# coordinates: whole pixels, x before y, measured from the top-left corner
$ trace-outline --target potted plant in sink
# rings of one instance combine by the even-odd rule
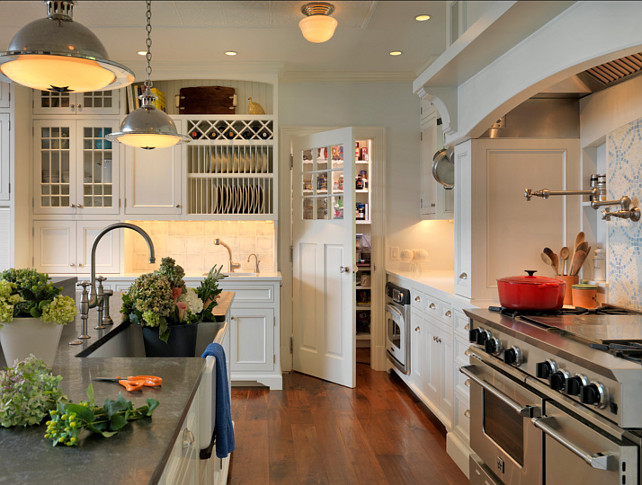
[[[77,312],[74,300],[67,296],[60,295],[62,290],[49,281],[47,274],[39,273],[34,269],[8,269],[0,274],[0,340],[7,364],[11,365],[17,360],[22,361],[31,354],[44,361],[49,367],[53,365],[63,326],[73,321]]]
[[[122,298],[123,303],[121,311],[131,322],[142,326],[146,355],[150,357],[193,357],[196,349],[197,323],[211,319],[211,311],[217,305],[216,296],[221,292],[217,282],[224,276],[221,272],[222,267],[212,269],[197,289],[186,287],[183,278],[185,273],[182,267],[176,264],[174,259],[167,257],[162,259],[160,268],[152,273],[143,274],[136,279]]]

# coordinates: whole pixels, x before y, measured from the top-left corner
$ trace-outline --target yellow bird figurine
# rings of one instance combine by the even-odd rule
[[[248,97],[248,113],[250,114],[254,114],[258,115],[261,114],[265,114],[265,112],[262,106],[258,103],[252,101],[252,97]]]

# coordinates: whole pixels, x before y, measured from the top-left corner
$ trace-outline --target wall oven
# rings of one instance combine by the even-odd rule
[[[398,369],[405,374],[410,374],[410,291],[389,282],[386,285],[386,310],[385,314],[386,322],[386,352],[391,363]]]

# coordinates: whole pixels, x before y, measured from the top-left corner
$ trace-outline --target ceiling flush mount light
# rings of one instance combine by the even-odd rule
[[[182,142],[189,142],[189,137],[178,134],[175,123],[168,115],[154,106],[154,101],[158,98],[152,93],[151,70],[151,0],[147,0],[146,23],[147,38],[146,67],[146,79],[143,93],[139,98],[141,102],[141,106],[126,117],[121,124],[120,131],[109,134],[105,137],[111,141],[117,141],[126,145],[146,149],[163,148],[170,147]]]
[[[305,39],[313,43],[322,43],[331,39],[333,35],[338,23],[336,19],[330,16],[334,10],[334,5],[326,2],[311,2],[302,6],[301,11],[307,16],[299,22],[299,26]]]
[[[403,54],[403,52],[398,50],[394,51],[390,51],[389,54],[391,56],[399,56]]]
[[[104,47],[100,41],[89,29],[71,19],[75,0],[45,0],[48,17],[29,23],[18,31],[11,41],[8,50],[0,54],[0,77],[34,89],[55,92],[84,92],[118,88],[131,84],[134,80],[134,73],[126,67],[110,60]]]
[[[420,14],[421,15],[417,15],[415,18],[416,21],[423,22],[428,20],[432,17],[430,15],[426,14]]]

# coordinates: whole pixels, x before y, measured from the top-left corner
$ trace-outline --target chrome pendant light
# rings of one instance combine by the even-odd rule
[[[147,38],[146,43],[147,47],[146,60],[146,79],[143,93],[139,98],[141,102],[141,106],[126,117],[121,124],[120,131],[109,134],[105,137],[111,141],[117,141],[126,145],[146,149],[163,148],[170,147],[182,142],[190,142],[189,137],[178,134],[175,123],[168,115],[154,106],[154,102],[158,98],[152,93],[151,70],[151,43],[151,0],[147,0],[146,24]]]
[[[7,80],[35,89],[54,92],[85,92],[121,88],[134,82],[134,73],[126,67],[110,60],[104,47],[98,38],[88,29],[72,19],[75,0],[45,0],[48,17],[31,22],[18,31],[11,41],[8,50],[0,54],[0,79]]]

